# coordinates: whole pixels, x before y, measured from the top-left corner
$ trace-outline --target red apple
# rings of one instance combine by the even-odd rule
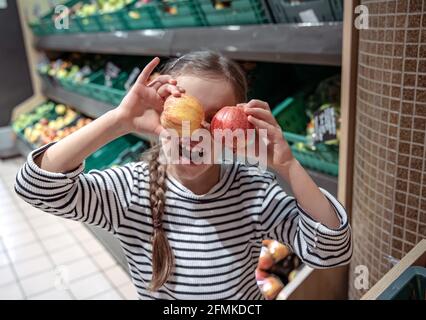
[[[235,131],[240,129],[244,133],[245,141],[244,147],[247,143],[247,130],[254,129],[253,124],[248,121],[248,118],[244,111],[243,107],[232,106],[228,106],[223,108],[216,113],[211,122],[211,131],[213,135],[216,130],[231,130],[234,134]],[[235,139],[234,140],[232,146],[228,145],[226,146],[231,147],[235,150],[237,147]]]

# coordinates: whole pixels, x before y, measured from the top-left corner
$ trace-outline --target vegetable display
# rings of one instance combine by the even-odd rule
[[[15,132],[25,138],[26,141],[34,147],[39,147],[49,143],[58,141],[76,131],[91,122],[91,119],[83,116],[68,106],[61,104],[56,104],[53,102],[46,102],[31,112],[21,114],[12,124],[12,126]]]

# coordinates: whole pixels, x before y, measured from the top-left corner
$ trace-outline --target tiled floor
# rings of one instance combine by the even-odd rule
[[[14,179],[17,171],[23,162],[23,157],[9,160],[0,161],[0,300],[7,299],[46,299],[50,300],[65,299],[78,300],[82,299],[109,300],[137,299],[136,292],[128,275],[91,232],[85,226],[80,223],[54,217],[31,207],[16,196],[13,190]]]

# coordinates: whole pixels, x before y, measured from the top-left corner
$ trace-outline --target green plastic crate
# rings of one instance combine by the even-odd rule
[[[68,28],[67,33],[81,33],[83,31],[80,25],[76,20],[71,18],[69,21],[69,30]]]
[[[117,158],[119,156],[126,150],[131,148],[141,140],[133,135],[127,135],[114,140],[101,148],[88,157],[85,162],[85,172],[88,172],[93,169],[103,170],[111,166]]]
[[[229,7],[224,7],[220,9],[216,8],[214,3],[210,0],[199,0],[198,2],[201,8],[206,24],[210,26],[223,25],[237,25],[258,24],[269,23],[270,21],[267,14],[267,10],[261,0],[233,0],[229,1]]]
[[[280,104],[273,109],[272,112],[281,128],[285,131],[296,133],[300,134],[305,132],[307,124],[309,120],[305,112],[304,94],[298,94],[293,97],[290,97],[286,99]]]
[[[96,100],[102,101],[113,104],[119,104],[124,97],[126,93],[124,90],[116,89],[116,84],[123,81],[123,77],[125,77],[124,73],[121,74],[117,80],[113,81],[113,87],[108,87],[104,85],[104,73],[102,69],[101,71],[97,72],[88,84],[85,85],[91,97]]]
[[[160,18],[158,14],[156,4],[152,3],[147,3],[140,7],[137,7],[134,5],[128,8],[128,9],[125,13],[125,17],[127,25],[130,30],[153,29],[163,28]]]
[[[333,150],[333,147],[323,144],[318,144],[315,151],[304,148],[299,148],[299,144],[308,144],[309,142],[305,135],[307,125],[309,120],[306,114],[304,101],[305,93],[299,93],[293,97],[289,97],[271,111],[284,131],[284,136],[291,146],[293,154],[304,167],[331,175],[336,176],[338,175],[338,150]]]
[[[161,1],[162,0],[157,0],[153,2],[155,4],[158,17],[159,17],[161,24],[164,28],[192,27],[202,26],[205,25],[205,22],[200,11],[198,4],[193,0],[167,0]]]
[[[32,22],[34,23],[29,23],[29,27],[30,27],[34,35],[38,36],[42,36],[46,35],[46,34],[43,29],[40,23],[41,22]]]
[[[50,35],[55,34],[57,30],[56,29],[53,21],[50,15],[50,17],[46,17],[42,19],[39,21],[39,25],[43,33],[43,35]]]
[[[99,15],[92,15],[94,16],[82,17],[73,17],[72,20],[79,24],[80,27],[82,31],[83,32],[87,33],[98,32],[104,31],[102,24],[99,19]]]
[[[422,301],[426,300],[426,268],[422,267],[415,266],[413,267],[409,267],[378,297],[378,300],[418,300]]]
[[[102,25],[102,30],[105,31],[127,30],[129,29],[129,28],[126,17],[127,15],[127,11],[124,7],[123,9],[118,10],[115,12],[102,14],[98,15],[98,20]]]
[[[284,132],[284,136],[291,146],[292,152],[295,157],[303,166],[312,170],[325,173],[334,176],[338,176],[339,169],[338,160],[338,152],[329,151],[328,147],[324,145],[317,145],[317,150],[315,151],[303,149],[298,148],[297,144],[300,143],[307,144],[308,142],[306,136],[289,132]]]
[[[336,21],[343,21],[344,7],[344,0],[329,0],[331,8],[332,8],[333,14]]]
[[[142,153],[149,149],[149,145],[147,142],[141,140],[141,141],[137,142],[134,146],[123,151],[114,161],[111,165],[112,166],[118,166],[127,164],[133,162],[139,161],[141,158]]]
[[[277,23],[293,23],[314,22],[311,18],[319,22],[330,21],[334,21],[335,19],[329,0],[314,0],[292,3],[288,1],[284,0],[268,0],[272,15]],[[303,17],[304,13],[306,15],[304,19]]]
[[[88,86],[88,84],[93,79],[95,75],[92,75],[88,77],[88,81],[86,82],[76,82],[72,80],[68,79],[61,79],[60,82],[61,86],[65,89],[72,92],[82,95],[90,97],[91,95],[91,90]]]

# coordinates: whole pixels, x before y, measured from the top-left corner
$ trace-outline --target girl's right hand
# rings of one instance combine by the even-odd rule
[[[185,91],[177,86],[177,81],[169,75],[162,75],[158,77],[150,83],[147,83],[153,71],[161,60],[157,57],[152,60],[143,70],[135,83],[116,110],[120,123],[124,126],[125,131],[134,132],[141,132],[149,134],[159,135],[162,129],[160,122],[160,115],[163,109],[164,101],[171,95],[178,97]]]

